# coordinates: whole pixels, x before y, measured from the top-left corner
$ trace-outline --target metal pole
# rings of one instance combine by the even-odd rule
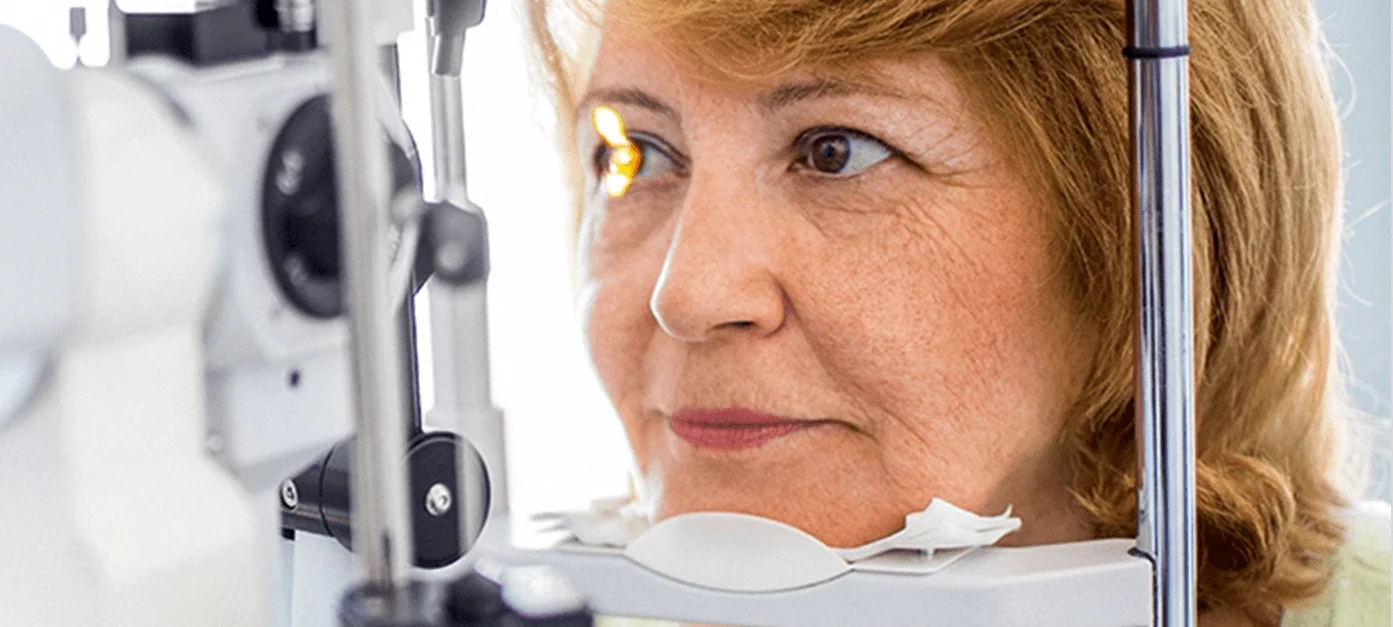
[[[436,199],[464,207],[468,204],[463,120],[464,116],[461,77],[457,75],[441,75],[432,71],[428,77],[429,92],[432,121],[431,129],[433,154],[433,169]]]
[[[124,64],[127,54],[127,44],[125,22],[125,15],[119,7],[116,0],[108,0],[108,12],[107,17],[109,57],[107,67],[118,67]]]
[[[372,35],[369,0],[343,0],[324,6],[332,64],[332,117],[338,177],[343,265],[352,347],[356,429],[357,433],[352,501],[354,547],[364,563],[369,587],[382,589],[408,581],[413,553],[404,465],[405,447],[400,347],[388,285],[389,172],[381,122],[376,107],[380,77],[379,62]]]
[[[1196,585],[1193,331],[1192,240],[1190,201],[1186,2],[1182,0],[1132,0],[1128,7],[1132,126],[1135,164],[1134,196],[1138,218],[1137,262],[1139,290],[1137,425],[1140,462],[1138,550],[1154,562],[1154,625],[1169,627],[1191,627],[1197,623]]]
[[[486,282],[460,287],[433,280],[428,285],[436,398],[435,414],[446,418],[461,436],[473,444],[487,464],[490,477],[477,476],[473,461],[462,447],[459,468],[461,538],[463,546],[472,546],[480,530],[471,524],[485,515],[481,488],[490,480],[492,508],[496,513],[507,510],[507,491],[502,414],[492,403],[488,338]],[[430,53],[429,79],[435,197],[467,210],[479,211],[469,200],[467,190],[462,81],[462,56],[466,30],[482,21],[485,4],[480,0],[429,0],[428,5],[428,49]]]
[[[312,31],[315,25],[315,5],[313,0],[275,0],[274,5],[281,31],[291,33],[306,33]]]
[[[396,324],[403,361],[403,408],[406,418],[406,441],[410,441],[423,431],[419,377],[419,361],[417,351],[417,339],[415,295],[418,275],[413,271],[409,279],[410,286],[396,316]],[[381,45],[378,50],[383,75],[388,84],[396,106],[401,109],[401,81],[400,51],[397,44]]]
[[[431,111],[432,146],[434,155],[433,170],[437,200],[447,200],[460,207],[468,208],[465,150],[462,81],[463,50],[468,29],[480,23],[484,14],[484,0],[427,0],[427,44],[429,68],[429,92]]]
[[[88,32],[87,19],[87,9],[84,7],[69,7],[69,35],[75,47],[75,54],[74,67],[80,67],[85,65],[82,56],[82,41],[86,36]]]

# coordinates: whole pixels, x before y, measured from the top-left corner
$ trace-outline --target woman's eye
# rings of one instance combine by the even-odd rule
[[[637,147],[640,157],[639,169],[633,175],[634,180],[653,179],[681,170],[681,162],[674,158],[667,148],[656,141],[632,132],[628,137],[630,142]],[[615,155],[615,149],[602,142],[596,149],[593,158],[593,167],[598,176],[604,177]]]
[[[642,140],[635,140],[635,144],[639,146],[641,157],[640,167],[635,175],[635,179],[655,178],[675,171],[679,169],[678,163],[664,150],[649,142]]]
[[[856,174],[881,162],[893,155],[893,151],[882,142],[868,135],[847,129],[817,129],[805,133],[796,143],[797,166],[831,176],[848,176]]]

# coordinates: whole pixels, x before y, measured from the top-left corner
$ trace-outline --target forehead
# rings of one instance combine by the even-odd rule
[[[740,77],[716,75],[684,58],[681,52],[658,34],[636,32],[612,25],[603,30],[590,74],[586,94],[576,113],[582,116],[606,96],[622,93],[629,99],[653,98],[661,102],[633,103],[655,110],[659,104],[679,110],[704,102],[740,100],[758,112],[770,113],[798,102],[836,96],[892,99],[934,109],[939,113],[962,114],[965,102],[960,75],[935,53],[919,53],[888,58],[868,59],[844,67],[794,66],[766,76]]]

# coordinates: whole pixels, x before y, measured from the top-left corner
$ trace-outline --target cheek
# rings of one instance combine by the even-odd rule
[[[656,256],[644,246],[625,248],[597,245],[593,234],[601,225],[588,218],[582,227],[579,251],[581,292],[580,307],[586,341],[596,373],[621,419],[635,453],[641,464],[646,456],[643,436],[643,357],[658,328],[647,304],[661,267],[661,253]]]
[[[881,199],[877,202],[909,208],[875,229],[825,242],[801,293],[800,317],[826,366],[871,417],[872,434],[888,452],[889,464],[921,464],[926,458],[949,474],[953,468],[978,467],[987,459],[1006,460],[1028,448],[1042,446],[1059,427],[1068,385],[1059,375],[1069,370],[1061,362],[1068,347],[1068,322],[1051,270],[1043,216],[1017,194],[965,188]],[[915,207],[906,198],[934,198]]]
[[[618,406],[637,386],[642,355],[652,328],[645,323],[642,316],[635,315],[634,296],[620,284],[593,280],[586,286],[586,298],[582,312],[587,343],[596,371],[604,386]]]

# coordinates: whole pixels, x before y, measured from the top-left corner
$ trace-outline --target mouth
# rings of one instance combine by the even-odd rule
[[[826,424],[827,420],[803,420],[767,414],[753,410],[738,407],[722,409],[684,409],[673,414],[668,422],[674,434],[695,447],[709,450],[731,452],[757,448],[774,440]]]

